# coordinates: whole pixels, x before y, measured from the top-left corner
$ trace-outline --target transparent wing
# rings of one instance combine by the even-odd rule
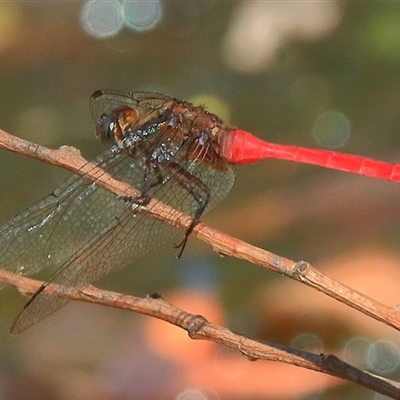
[[[139,110],[141,109],[154,110],[160,107],[164,104],[171,102],[171,98],[160,93],[148,92],[123,92],[108,90],[99,90],[92,95],[90,102],[91,115],[94,122],[97,122],[100,117],[105,114],[109,114],[114,110],[123,107],[130,106],[135,109]]]
[[[102,213],[98,212],[103,207],[118,207],[118,199],[96,185],[87,178],[78,175],[74,175],[65,181],[62,185],[41,201],[23,212],[4,225],[0,227],[0,265],[2,269],[23,275],[32,275],[49,266],[56,266],[73,255],[87,239],[87,235],[100,230],[109,224],[113,216],[110,212]],[[94,160],[101,165],[112,167],[117,161],[108,152]]]
[[[82,178],[74,179],[71,183],[63,185],[55,193],[61,192],[53,203],[34,221],[40,221],[35,226],[35,234],[30,236],[32,231],[25,229],[24,238],[35,237],[35,241],[41,244],[41,251],[37,250],[32,242],[28,240],[28,249],[35,254],[34,258],[48,265],[55,261],[58,269],[48,282],[61,285],[61,289],[65,291],[68,287],[83,288],[113,270],[123,268],[176,233],[176,229],[141,212],[139,207],[116,196],[110,192]],[[225,196],[233,184],[234,172],[228,164],[224,171],[211,168],[200,160],[187,161],[183,153],[177,156],[175,161],[183,168],[210,188],[210,200],[207,211]],[[162,174],[164,184],[155,186],[146,194],[192,216],[196,214],[198,204],[192,193],[174,175],[162,169],[156,173]],[[66,304],[68,299],[50,296],[44,290],[32,298],[15,322],[12,328],[13,333],[21,332]],[[118,179],[124,180],[137,188],[142,186],[146,165],[145,156],[134,158],[121,154],[101,162],[101,166]],[[27,241],[22,238],[20,248],[23,252],[18,257],[28,264],[29,256],[22,242]],[[25,274],[30,268],[27,268],[19,273]],[[37,235],[43,235],[43,239],[36,239]],[[24,213],[26,220],[29,213]],[[153,176],[154,181],[160,177]],[[25,227],[29,225],[24,219]]]
[[[46,295],[46,286],[50,283],[59,284],[62,291],[70,287],[81,289],[111,271],[125,267],[138,257],[155,248],[176,232],[174,228],[142,212],[138,201],[121,198],[86,178],[75,175],[69,179],[48,197],[15,218],[0,228],[0,262],[5,269],[25,275],[31,275],[48,266],[56,268],[52,276],[30,300],[12,327],[13,334],[22,331],[63,306],[68,299]],[[171,124],[164,124],[164,128],[155,133],[141,152],[136,148],[133,157],[125,153],[115,154],[108,152],[95,160],[99,166],[114,177],[128,183],[135,188],[144,191],[147,198],[155,198],[197,219],[205,211],[210,209],[226,195],[233,184],[234,172],[231,166],[218,157],[210,157],[214,147],[201,140],[198,148],[183,136],[173,147],[174,155],[158,161],[154,158],[167,142],[169,147],[176,134]],[[130,106],[138,110],[144,118],[155,110],[170,107],[173,99],[157,93],[125,93],[110,91],[99,91],[92,96],[91,103],[92,118],[96,121],[101,116],[121,107]]]

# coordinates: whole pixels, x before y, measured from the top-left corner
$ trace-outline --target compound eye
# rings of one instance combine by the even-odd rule
[[[110,147],[116,144],[118,132],[118,126],[117,117],[114,112],[111,114],[107,114],[103,115],[99,120],[96,125],[96,134],[107,147]]]

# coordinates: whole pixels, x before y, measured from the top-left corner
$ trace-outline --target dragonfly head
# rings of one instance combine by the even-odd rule
[[[126,138],[127,132],[131,132],[139,127],[140,120],[140,116],[137,110],[130,107],[122,107],[115,110],[108,114],[103,114],[96,123],[96,135],[100,138],[103,143],[113,151],[117,151],[125,149],[124,139]]]
[[[105,114],[100,117],[96,124],[96,134],[98,138],[100,138],[104,145],[112,149],[116,147],[120,147],[122,143],[122,131],[116,113],[112,112],[114,113],[109,114]]]

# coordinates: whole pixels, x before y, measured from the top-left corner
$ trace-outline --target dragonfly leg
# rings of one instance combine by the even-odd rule
[[[169,172],[171,177],[185,189],[193,198],[197,202],[197,207],[191,222],[185,233],[183,240],[178,244],[173,246],[176,248],[181,248],[177,258],[181,258],[188,239],[193,230],[207,206],[210,200],[211,192],[209,187],[197,177],[193,175],[176,163],[170,162],[164,168]]]
[[[119,197],[126,203],[127,203],[134,215],[138,213],[139,212],[141,207],[145,207],[150,203],[151,197],[143,193],[137,196],[127,196]]]
[[[144,174],[143,182],[142,187],[138,196],[120,196],[121,199],[128,203],[134,204],[138,206],[144,206],[148,205],[151,199],[147,194],[150,190],[158,186],[162,185],[163,179],[159,165],[154,163],[147,159],[146,162],[146,170]],[[156,179],[149,179],[150,172],[154,172]]]

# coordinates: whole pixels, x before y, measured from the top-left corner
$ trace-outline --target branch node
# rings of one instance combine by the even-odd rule
[[[310,265],[308,262],[301,260],[297,262],[296,262],[293,267],[293,274],[296,275],[302,275],[306,272]]]
[[[248,361],[252,361],[253,362],[258,360],[260,359],[254,356],[249,355],[245,349],[243,349],[242,345],[239,344],[238,348],[241,353]]]
[[[199,335],[200,337],[199,333],[202,329],[208,322],[202,315],[193,315],[195,316],[190,316],[190,319],[188,319],[187,328],[186,327],[189,337],[192,339],[196,339]]]
[[[156,292],[155,292],[148,294],[146,297],[156,300],[164,300],[162,296]]]
[[[68,155],[75,156],[81,156],[81,154],[80,150],[72,146],[65,145],[61,145],[63,146],[60,146],[59,151],[60,151]]]

